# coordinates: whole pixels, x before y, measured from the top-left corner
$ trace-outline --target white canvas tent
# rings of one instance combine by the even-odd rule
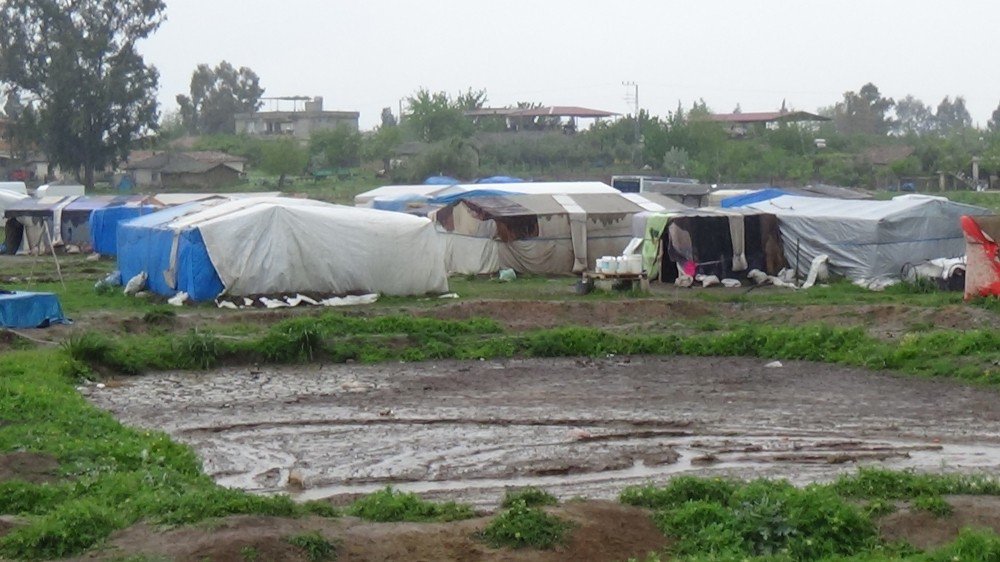
[[[813,258],[823,254],[829,255],[830,271],[856,281],[866,282],[877,279],[894,279],[899,277],[904,266],[942,257],[948,258],[964,255],[965,243],[960,224],[960,217],[964,215],[988,215],[990,211],[978,207],[951,202],[945,198],[920,195],[904,195],[885,201],[845,200],[813,197],[783,196],[746,206],[776,215],[784,242],[786,259],[791,267],[797,267],[800,274],[805,274]]]
[[[185,291],[195,300],[207,300],[219,294],[246,295],[309,292],[329,294],[373,292],[391,295],[413,295],[448,292],[442,245],[429,219],[403,214],[335,205],[307,199],[260,197],[219,202],[203,201],[189,214],[182,208],[155,213],[122,224],[119,230],[119,266],[124,278],[145,271],[149,277],[149,288],[162,295]]]
[[[509,268],[525,273],[552,274],[568,274],[594,268],[595,260],[605,255],[619,255],[632,238],[632,218],[635,214],[648,211],[661,212],[685,207],[668,198],[654,194],[621,193],[622,192],[568,195],[520,195],[476,197],[457,201],[434,212],[432,218],[444,242],[447,268],[449,272],[467,274],[486,274]]]

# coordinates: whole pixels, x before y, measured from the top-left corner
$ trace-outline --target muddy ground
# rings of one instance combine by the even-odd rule
[[[507,486],[538,485],[563,498],[613,499],[623,487],[685,473],[780,477],[799,483],[828,480],[865,463],[926,471],[995,472],[1000,466],[1000,401],[994,390],[828,365],[789,361],[779,368],[754,359],[662,357],[611,357],[603,359],[539,359],[403,364],[230,369],[209,373],[176,372],[112,381],[105,389],[84,388],[92,401],[131,425],[164,430],[198,450],[207,472],[220,483],[257,492],[288,492],[302,499],[332,498],[341,502],[388,485],[433,497],[455,499],[488,509],[495,506]]]

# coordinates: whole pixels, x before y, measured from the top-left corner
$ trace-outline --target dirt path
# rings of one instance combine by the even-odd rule
[[[507,486],[540,485],[561,497],[612,498],[626,485],[687,473],[784,477],[799,482],[829,479],[864,462],[929,471],[996,471],[1000,466],[1000,405],[996,391],[820,364],[787,363],[781,368],[764,367],[765,361],[733,358],[635,358],[524,360],[226,370],[212,373],[167,373],[125,380],[85,391],[96,404],[110,410],[128,424],[160,429],[195,447],[205,461],[206,471],[223,484],[255,491],[288,491],[304,499],[334,497],[346,500],[389,484],[433,497],[455,498],[484,507],[493,507]]]

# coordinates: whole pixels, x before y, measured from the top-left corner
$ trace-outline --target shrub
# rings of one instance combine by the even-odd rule
[[[530,547],[544,549],[550,548],[563,541],[570,525],[557,517],[546,513],[537,507],[529,507],[522,501],[515,501],[509,509],[496,516],[487,526],[482,534],[487,543],[496,548],[505,547],[517,548]]]
[[[336,559],[336,546],[327,540],[317,531],[314,531],[289,537],[285,540],[289,543],[303,550],[308,558],[311,562],[320,562]]]
[[[558,499],[551,494],[537,487],[527,487],[519,489],[507,491],[501,503],[502,508],[510,508],[519,501],[529,507],[535,507],[558,504]]]
[[[671,479],[667,486],[660,488],[651,485],[627,487],[620,496],[620,501],[626,504],[656,509],[660,509],[678,507],[687,502],[700,500],[721,503],[727,503],[736,488],[735,482],[720,478],[700,478],[689,476],[679,476]]]
[[[424,500],[415,494],[397,491],[391,487],[387,487],[382,490],[375,492],[357,500],[348,509],[348,514],[364,519],[377,522],[393,522],[408,521],[412,522],[433,521],[451,521],[470,518],[474,515],[470,507],[452,502],[442,503],[435,503]]]
[[[89,499],[80,499],[65,503],[53,510],[31,525],[17,530],[0,539],[0,556],[16,559],[42,559],[59,558],[79,553],[105,538],[114,530],[120,527],[122,523],[113,509]]]

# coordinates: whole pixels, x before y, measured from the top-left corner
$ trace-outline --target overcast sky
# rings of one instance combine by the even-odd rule
[[[360,111],[362,129],[377,125],[382,107],[391,106],[396,114],[399,101],[421,87],[455,93],[470,87],[487,90],[491,107],[529,101],[552,105],[577,105],[625,113],[630,110],[622,81],[638,82],[640,106],[658,116],[702,97],[715,112],[729,112],[739,103],[745,112],[777,110],[785,98],[790,108],[812,111],[838,102],[844,92],[874,81],[884,95],[900,99],[910,93],[935,108],[944,96],[964,96],[974,121],[983,126],[1000,101],[1000,76],[993,57],[1000,53],[1000,2],[993,0],[353,0],[167,0],[167,22],[141,47],[147,59],[159,69],[162,111],[176,111],[175,95],[187,92],[192,71],[199,62],[214,65],[223,60],[255,70],[268,96],[301,95],[324,96],[326,109]]]

